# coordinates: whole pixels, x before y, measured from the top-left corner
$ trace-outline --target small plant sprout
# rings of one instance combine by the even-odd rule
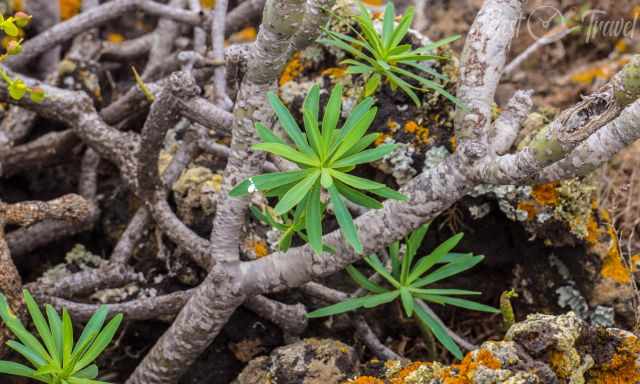
[[[431,76],[436,79],[446,81],[447,78],[430,67],[419,63],[443,58],[432,54],[435,49],[460,38],[460,36],[452,36],[416,49],[409,44],[401,44],[410,28],[414,15],[414,9],[410,6],[397,25],[395,25],[395,12],[393,2],[388,2],[385,8],[382,25],[382,34],[375,28],[371,13],[359,2],[360,14],[355,17],[360,30],[356,32],[358,39],[335,31],[326,30],[327,38],[318,40],[322,43],[336,47],[351,54],[353,58],[341,62],[349,65],[348,73],[365,75],[368,79],[365,85],[365,96],[372,95],[379,87],[383,78],[388,81],[393,90],[400,88],[419,107],[421,103],[415,91],[423,91],[432,90],[461,106],[461,101],[444,89],[442,85],[437,82],[414,73],[417,70]]]
[[[0,28],[10,39],[6,46],[6,52],[0,56],[0,62],[4,61],[7,57],[17,55],[22,52],[22,40],[17,37],[22,33],[21,29],[27,26],[31,20],[31,16],[25,13],[20,11],[13,16],[6,19],[0,14]],[[0,66],[0,77],[7,85],[7,89],[10,97],[15,100],[20,100],[28,93],[33,102],[40,103],[45,100],[45,94],[43,89],[38,87],[30,88],[23,80],[18,78],[14,79]]]
[[[274,93],[269,93],[267,97],[283,128],[293,143],[292,147],[260,123],[255,124],[257,131],[263,142],[252,147],[256,150],[265,151],[284,158],[298,164],[298,170],[260,175],[244,180],[231,191],[229,195],[237,197],[245,196],[254,188],[265,193],[269,197],[276,197],[280,199],[274,209],[277,215],[283,215],[295,208],[293,222],[304,221],[309,244],[316,253],[322,252],[322,218],[326,207],[321,200],[321,189],[327,191],[338,223],[347,242],[360,254],[363,250],[353,220],[342,199],[345,198],[357,204],[374,209],[382,207],[381,202],[360,191],[364,190],[380,197],[401,200],[406,200],[405,196],[383,184],[348,174],[358,165],[378,160],[395,149],[395,144],[385,144],[372,149],[366,149],[378,138],[378,133],[365,134],[376,116],[377,109],[373,105],[373,98],[366,98],[353,109],[341,128],[337,128],[341,112],[342,87],[338,85],[332,91],[320,122],[319,117],[320,88],[316,85],[311,88],[303,104],[304,133],[291,114]]]
[[[103,327],[108,314],[107,306],[103,306],[92,316],[78,339],[74,342],[74,328],[67,310],[62,310],[62,317],[49,305],[45,306],[46,318],[29,292],[24,290],[24,301],[40,339],[28,331],[10,308],[5,296],[0,293],[0,316],[6,326],[18,340],[7,341],[8,346],[26,359],[32,367],[9,361],[0,361],[0,374],[4,374],[29,378],[46,384],[109,384],[95,379],[98,375],[98,368],[94,362],[110,343],[124,318],[121,314],[115,316]]]
[[[398,242],[393,243],[389,248],[391,272],[376,255],[366,256],[365,261],[388,283],[383,286],[371,281],[353,266],[347,267],[347,271],[356,283],[369,292],[366,296],[352,298],[328,307],[322,308],[308,314],[310,318],[324,317],[364,308],[373,308],[399,299],[407,317],[415,317],[422,325],[430,330],[445,348],[458,358],[462,358],[461,351],[442,324],[423,307],[423,301],[444,305],[451,305],[471,310],[493,313],[500,313],[495,308],[457,297],[467,295],[479,295],[481,292],[456,289],[433,289],[425,287],[470,269],[483,260],[484,256],[475,256],[471,254],[449,253],[462,239],[462,233],[453,236],[441,244],[429,254],[413,262],[419,247],[428,229],[428,224],[414,231],[406,241],[406,251],[404,257],[400,257],[400,247]]]

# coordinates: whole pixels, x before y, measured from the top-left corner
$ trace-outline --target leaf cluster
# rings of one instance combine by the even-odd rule
[[[50,304],[45,306],[46,318],[29,292],[24,290],[24,301],[40,339],[29,332],[11,310],[5,296],[0,293],[0,316],[6,326],[18,339],[6,342],[8,346],[22,356],[31,364],[32,368],[18,363],[7,361],[0,361],[0,374],[5,374],[24,377],[48,384],[109,384],[95,379],[98,375],[98,367],[94,362],[111,342],[124,317],[120,314],[115,316],[103,327],[108,315],[107,307],[103,306],[92,316],[78,339],[74,343],[74,330],[72,321],[66,309],[62,311],[62,318]]]
[[[21,29],[28,25],[31,20],[31,16],[23,12],[18,12],[13,16],[5,18],[0,14],[0,29],[8,36],[12,38],[8,43],[4,54],[0,55],[0,62],[5,60],[7,57],[20,54],[22,50],[21,39],[16,39],[21,33]],[[12,79],[4,69],[0,68],[0,78],[7,84],[8,88],[9,96],[15,100],[20,100],[28,93],[32,101],[38,103],[42,102],[45,98],[45,94],[42,88],[37,87],[31,88],[27,86],[23,80],[18,78]]]
[[[443,346],[458,358],[462,358],[462,352],[447,332],[443,325],[422,306],[422,300],[442,305],[450,305],[476,311],[499,313],[498,309],[458,297],[469,295],[480,295],[481,292],[456,289],[426,288],[435,283],[470,269],[483,260],[484,256],[477,256],[470,254],[450,253],[463,237],[462,233],[457,234],[442,243],[429,254],[414,261],[415,257],[429,226],[428,223],[413,232],[406,241],[405,255],[400,257],[400,242],[393,243],[389,248],[391,272],[375,254],[365,258],[366,263],[386,281],[385,285],[377,284],[366,277],[353,266],[347,267],[347,271],[356,283],[368,291],[368,295],[350,299],[309,313],[307,317],[314,318],[328,316],[364,308],[373,308],[399,299],[408,318],[414,317],[433,333]]]
[[[348,174],[358,165],[378,160],[394,150],[395,144],[385,144],[371,149],[367,149],[378,137],[378,133],[366,134],[377,113],[372,98],[366,98],[353,108],[343,125],[338,129],[342,104],[342,88],[339,84],[332,91],[320,121],[320,88],[315,84],[306,97],[303,105],[304,133],[286,107],[274,93],[270,92],[267,97],[280,123],[293,145],[287,143],[260,123],[255,124],[258,134],[263,142],[252,147],[256,150],[265,151],[293,162],[300,168],[292,171],[265,174],[249,178],[241,182],[230,192],[230,196],[241,197],[257,190],[262,191],[269,197],[278,197],[278,202],[274,210],[277,215],[284,215],[293,210],[293,223],[303,223],[308,241],[313,250],[318,253],[323,252],[322,235],[322,221],[326,208],[321,199],[321,189],[327,192],[340,228],[347,242],[360,254],[363,249],[352,218],[342,198],[365,207],[374,209],[383,207],[380,202],[364,192],[386,198],[406,200],[405,196],[383,184]]]
[[[360,30],[356,32],[358,39],[336,31],[326,30],[327,38],[318,40],[322,43],[336,47],[352,55],[354,59],[348,59],[341,62],[349,65],[347,71],[351,74],[362,74],[368,77],[365,87],[365,97],[373,94],[381,84],[382,78],[386,79],[394,90],[399,87],[418,107],[421,103],[415,91],[423,91],[432,90],[445,97],[455,103],[461,106],[461,101],[448,92],[437,80],[448,81],[447,77],[432,68],[420,63],[444,58],[433,54],[434,49],[461,38],[458,34],[413,50],[412,44],[401,44],[410,28],[414,15],[414,7],[409,7],[396,26],[395,21],[395,12],[393,2],[388,2],[383,17],[381,33],[377,30],[370,12],[359,2],[360,14],[355,17]],[[416,71],[432,77],[432,80],[415,73]]]

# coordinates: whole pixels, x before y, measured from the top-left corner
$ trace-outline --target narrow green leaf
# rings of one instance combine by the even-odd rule
[[[356,144],[343,155],[343,159],[347,157],[357,154],[361,152],[370,146],[380,135],[377,131],[366,135],[359,140]]]
[[[456,295],[480,295],[482,292],[465,290],[455,289],[427,289],[413,288],[409,288],[410,291],[420,294],[429,295],[458,296]]]
[[[336,145],[331,147],[330,152],[331,153],[335,150],[335,146],[340,143],[345,136],[364,118],[369,111],[373,105],[374,102],[372,97],[367,97],[354,107],[349,116],[343,125],[338,138],[340,139],[336,141]]]
[[[368,196],[361,192],[350,187],[345,184],[336,181],[336,186],[341,194],[349,200],[356,204],[367,208],[374,209],[378,209],[382,208],[382,204],[376,200]]]
[[[400,280],[400,265],[401,267],[399,256],[399,248],[400,246],[399,241],[395,241],[390,245],[388,249],[391,262],[392,266],[392,275],[396,280]]]
[[[385,51],[389,49],[390,47],[393,36],[393,31],[395,14],[393,2],[390,1],[386,3],[383,19],[383,31],[382,35],[383,39],[383,43]]]
[[[329,316],[343,313],[355,310],[363,307],[364,303],[364,297],[359,297],[357,298],[348,299],[342,302],[319,309],[315,311],[311,312],[306,315],[309,318],[316,318]]]
[[[70,369],[74,346],[74,334],[72,322],[68,312],[66,309],[63,309],[62,323],[63,335],[63,369]]]
[[[45,308],[50,329],[55,342],[56,348],[58,355],[59,362],[63,362],[63,334],[62,323],[61,319],[59,315],[51,305],[47,304],[46,303]]]
[[[0,373],[9,375],[25,377],[35,379],[39,381],[44,381],[36,378],[36,371],[28,367],[21,364],[8,361],[0,361]]]
[[[30,362],[33,366],[37,368],[47,365],[47,362],[37,353],[23,344],[13,340],[6,341],[6,345],[12,349],[17,352]]]
[[[463,232],[453,236],[441,244],[428,255],[422,258],[411,272],[408,279],[408,283],[411,283],[421,276],[433,266],[437,263],[450,251],[459,243],[463,236]]]
[[[0,293],[0,316],[9,330],[17,337],[19,341],[41,356],[46,361],[50,361],[51,358],[41,343],[29,332],[25,328],[22,323],[13,312],[10,308],[4,295]]]
[[[414,7],[408,7],[400,21],[398,25],[393,32],[390,43],[389,42],[389,47],[396,47],[402,40],[408,31],[411,25],[414,15]]]
[[[77,343],[72,352],[72,358],[76,356],[83,347],[86,340],[92,341],[94,337],[98,334],[104,323],[108,314],[108,307],[105,305],[101,305],[98,310],[94,313],[87,323],[77,342]],[[63,323],[64,321],[64,312],[63,314]]]
[[[304,154],[285,144],[273,143],[261,143],[251,146],[255,150],[266,151],[297,163],[312,166],[319,166],[319,160],[312,149],[310,154]]]
[[[394,301],[401,293],[397,290],[389,291],[384,293],[373,295],[363,296],[363,308],[374,308],[387,303]]]
[[[309,156],[313,153],[306,140],[296,121],[287,108],[273,92],[267,92],[267,98],[278,118],[283,128],[287,134],[300,150]]]
[[[396,148],[397,144],[384,144],[374,148],[367,150],[361,152],[341,159],[335,162],[332,166],[335,168],[339,168],[352,165],[356,165],[368,163],[379,160],[388,154],[392,152]]]
[[[407,317],[411,317],[413,315],[414,309],[414,301],[412,296],[409,290],[405,287],[401,287],[399,291],[400,293],[401,301]]]
[[[354,249],[358,254],[363,252],[363,247],[358,237],[357,231],[350,213],[345,206],[335,185],[328,188],[330,199],[333,205],[335,215],[342,232],[346,240]]]
[[[350,265],[346,267],[346,270],[352,279],[359,285],[365,289],[371,292],[376,293],[383,293],[388,291],[388,290],[375,283],[371,281],[359,271],[354,267]]]
[[[74,377],[79,378],[91,379],[95,379],[98,376],[99,372],[98,366],[94,364],[92,364],[74,374]]]
[[[270,173],[251,177],[245,180],[232,189],[229,194],[232,197],[240,197],[249,194],[249,189],[252,184],[254,189],[262,191],[269,190],[285,185],[294,183],[309,175],[311,171],[307,170],[295,170],[297,171],[280,172]]]
[[[274,209],[276,214],[281,215],[287,212],[300,202],[301,200],[305,198],[308,193],[320,176],[320,170],[315,170],[299,182],[282,197]]]
[[[365,85],[364,91],[364,95],[365,97],[373,95],[377,90],[380,85],[381,81],[381,75],[378,73],[374,73],[367,81]]]
[[[439,268],[422,278],[417,280],[411,284],[412,287],[419,288],[426,286],[460,273],[472,268],[483,260],[484,256],[475,256],[468,261],[448,264]]]
[[[412,87],[408,83],[397,76],[390,72],[387,72],[386,75],[395,84],[401,88],[405,94],[407,94],[417,107],[421,106],[421,102],[416,93],[411,89]]]
[[[455,41],[461,38],[461,35],[453,35],[431,43],[417,49],[416,52],[428,52],[432,51],[437,48]]]
[[[454,355],[458,360],[463,358],[462,352],[458,346],[448,334],[446,330],[442,326],[442,325],[429,314],[418,304],[414,308],[415,313],[420,321],[421,321],[432,331],[434,335],[446,349]]]
[[[311,89],[304,100],[303,107],[303,118],[306,132],[310,143],[317,155],[322,161],[326,155],[326,150],[322,140],[321,134],[318,126],[319,108],[319,87],[316,83]]]
[[[74,373],[84,368],[93,362],[106,348],[112,340],[120,325],[123,319],[123,314],[118,314],[112,319],[96,337],[92,345],[83,355],[81,359],[75,364]]]
[[[393,277],[389,272],[384,264],[380,260],[377,255],[373,254],[363,259],[376,271],[376,272],[387,280],[390,284],[399,289],[402,285],[396,280]]]
[[[385,187],[385,185],[380,183],[348,174],[332,169],[330,169],[329,172],[331,176],[352,187],[358,189],[368,190],[373,193],[373,190]]]
[[[306,221],[306,229],[308,237],[308,241],[312,249],[318,254],[322,253],[323,248],[322,245],[322,225],[321,221],[322,215],[322,208],[320,198],[320,185],[316,184],[313,188],[309,196],[309,200],[307,203],[307,212],[305,217]]]
[[[458,298],[436,295],[428,295],[422,294],[421,297],[426,300],[432,301],[438,303],[447,304],[471,310],[492,313],[501,313],[498,309],[482,304],[468,300]]]
[[[336,85],[333,89],[324,110],[322,125],[322,135],[324,148],[329,148],[331,143],[330,143],[333,133],[335,130],[341,113],[342,99],[342,95],[343,89],[341,85]]]
[[[34,325],[46,347],[49,355],[58,366],[60,366],[59,354],[56,347],[56,343],[52,335],[46,320],[40,309],[30,293],[25,289],[23,292],[24,302],[31,317]]]
[[[397,200],[400,201],[408,201],[408,197],[404,195],[399,192],[385,186],[386,187],[375,189],[370,190],[371,193],[375,194],[384,198]]]
[[[270,130],[263,125],[262,123],[258,122],[255,125],[256,130],[259,136],[263,142],[268,143],[274,143],[285,144],[285,143],[281,138],[276,135]]]

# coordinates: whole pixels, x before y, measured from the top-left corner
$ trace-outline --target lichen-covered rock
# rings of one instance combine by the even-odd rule
[[[327,339],[318,339],[310,338],[276,349],[268,356],[259,357],[251,361],[234,382],[234,384],[323,384],[340,383],[355,373],[358,361],[355,351],[350,347],[338,341]]]
[[[381,362],[377,361],[368,363],[362,370],[362,375],[351,378],[344,383],[353,384],[635,384],[640,383],[640,339],[631,333],[617,329],[591,326],[570,312],[559,316],[537,314],[529,316],[526,320],[511,327],[503,341],[489,341],[482,344],[478,349],[468,353],[459,364],[446,365],[436,362],[419,362],[403,363],[396,361]]]

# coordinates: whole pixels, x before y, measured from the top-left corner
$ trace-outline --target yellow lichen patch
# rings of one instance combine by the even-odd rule
[[[527,215],[528,220],[533,220],[537,213],[536,205],[531,202],[527,201],[518,202],[517,209],[521,211],[527,212],[528,217]]]
[[[550,366],[554,372],[559,378],[563,379],[567,379],[571,377],[574,371],[574,367],[571,363],[571,359],[562,351],[552,350],[549,357],[549,362]]]
[[[632,19],[639,18],[640,18],[640,5],[637,5],[632,9],[631,16]]]
[[[211,9],[213,8],[215,4],[215,0],[200,0],[200,3],[203,8]]]
[[[122,34],[118,33],[111,33],[111,32],[107,34],[106,39],[110,42],[116,44],[122,43],[125,39],[125,38]]]
[[[81,10],[82,0],[60,0],[60,16],[62,20],[66,20],[78,14]]]
[[[421,362],[414,362],[409,364],[400,370],[392,376],[390,380],[390,384],[405,384],[405,379],[412,373],[422,366],[429,363]]]
[[[620,251],[616,232],[612,225],[608,225],[609,228],[610,244],[608,252],[603,262],[601,273],[603,277],[611,279],[622,284],[629,284],[631,281],[631,272],[624,263]]]
[[[295,79],[302,74],[304,67],[301,61],[299,52],[296,52],[292,57],[285,67],[280,77],[279,81],[279,85],[282,86],[287,83]]]
[[[556,205],[558,201],[558,197],[559,195],[557,190],[558,184],[556,183],[548,183],[534,186],[531,193],[536,202],[542,205]]]
[[[257,31],[253,26],[248,26],[239,31],[232,34],[229,38],[226,43],[246,43],[255,41],[257,35]]]
[[[589,378],[587,381],[588,384],[631,384],[640,382],[640,368],[637,363],[637,359],[640,354],[640,340],[634,336],[628,336],[622,342],[615,353],[609,361],[599,366],[588,371]]]
[[[346,69],[343,67],[333,67],[325,69],[321,73],[321,75],[330,77],[331,78],[339,78],[343,77],[346,73]]]
[[[344,383],[353,384],[384,384],[384,381],[378,378],[377,378],[370,376],[361,376],[350,380]]]

